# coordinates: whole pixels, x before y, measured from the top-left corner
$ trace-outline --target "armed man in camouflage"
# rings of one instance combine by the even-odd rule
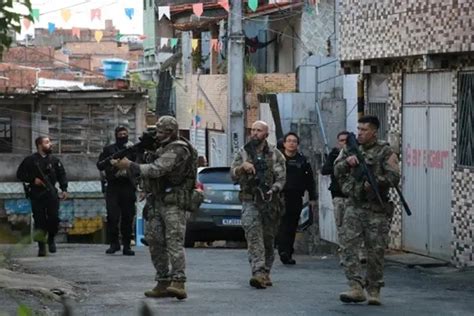
[[[153,162],[145,164],[139,164],[131,162],[125,158],[114,162],[114,166],[123,169],[129,168],[133,173],[138,174],[149,182],[155,202],[154,208],[148,209],[147,239],[153,263],[157,272],[156,277],[157,285],[151,290],[144,293],[149,297],[175,297],[181,300],[187,297],[185,286],[186,277],[185,272],[185,263],[184,242],[186,223],[186,211],[191,209],[192,197],[195,188],[197,165],[197,152],[190,143],[183,138],[178,138],[178,125],[176,119],[170,116],[161,116],[156,125],[156,138],[158,145]]]
[[[266,139],[268,135],[268,125],[262,121],[257,121],[252,125],[251,134],[251,139],[236,155],[231,167],[231,174],[233,179],[239,182],[241,188],[240,197],[242,204],[242,223],[248,246],[248,254],[252,272],[252,276],[250,280],[250,285],[258,289],[264,289],[268,286],[272,286],[270,274],[274,259],[274,241],[277,233],[282,210],[280,195],[285,183],[286,177],[285,159],[281,152],[277,150],[275,146],[268,143]]]
[[[340,294],[340,301],[357,303],[366,301],[366,296],[363,290],[365,288],[368,293],[368,305],[380,305],[380,289],[383,285],[384,252],[388,244],[388,236],[394,209],[393,205],[389,200],[389,188],[399,184],[400,177],[399,164],[397,156],[388,144],[377,140],[377,132],[380,125],[378,118],[374,116],[366,116],[358,119],[358,135],[359,149],[364,157],[368,168],[371,169],[376,180],[383,204],[377,198],[367,179],[362,173],[359,161],[355,155],[349,153],[347,146],[342,150],[335,164],[335,175],[341,187],[342,193],[348,196],[348,199],[340,230],[343,266],[351,289]],[[367,270],[365,280],[361,274],[361,266],[358,255],[362,242],[366,245],[367,257]]]

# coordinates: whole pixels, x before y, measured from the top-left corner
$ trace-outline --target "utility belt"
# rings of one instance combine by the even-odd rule
[[[200,206],[204,199],[203,193],[194,189],[187,190],[176,188],[167,188],[164,193],[161,194],[161,201],[166,205],[175,205],[189,212],[197,212]]]

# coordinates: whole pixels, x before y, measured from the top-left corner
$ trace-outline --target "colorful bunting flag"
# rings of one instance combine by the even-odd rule
[[[171,19],[170,14],[170,7],[168,6],[159,6],[158,9],[158,18],[160,21],[162,17],[165,16],[170,20]]]
[[[203,3],[196,3],[192,5],[193,9],[193,13],[197,16],[200,17],[202,15],[203,11]]]
[[[62,9],[61,12],[61,16],[66,23],[70,20],[71,16],[71,11],[68,9]]]
[[[201,123],[201,117],[199,115],[195,115],[195,121],[194,119],[195,123],[195,127],[198,128],[200,127]]]
[[[170,43],[170,47],[173,48],[177,45],[178,41],[178,38],[171,38]]]
[[[160,43],[160,47],[162,48],[168,45],[168,38],[162,37]]]
[[[198,110],[203,111],[205,110],[205,104],[204,100],[200,99],[198,99],[197,104],[196,106]]]
[[[127,17],[131,20],[133,18],[134,12],[134,8],[125,8],[125,13]]]
[[[23,25],[26,31],[27,30],[30,28],[31,24],[31,20],[29,18],[25,17],[24,16],[22,23],[23,21]]]
[[[218,39],[211,39],[211,49],[215,51],[216,53],[218,50]]]
[[[97,8],[99,9],[91,9],[91,21],[93,21],[96,17],[99,20],[101,20],[101,9]]]
[[[54,33],[55,29],[55,24],[50,22],[48,24],[48,30],[49,34],[50,34]]]
[[[80,39],[81,35],[81,32],[79,28],[75,27],[73,27],[72,30],[72,36],[75,36]]]
[[[192,49],[193,51],[197,49],[195,48],[197,48],[199,43],[199,39],[192,39]]]
[[[229,2],[228,0],[219,0],[218,3],[223,8],[227,11],[229,12],[230,11]]]
[[[31,14],[34,20],[33,22],[39,22],[40,18],[40,13],[39,9],[32,9]]]
[[[103,31],[97,30],[95,32],[95,38],[97,42],[100,42],[103,37]]]
[[[258,6],[258,0],[249,0],[248,2],[248,6],[251,10],[255,12],[257,10]]]

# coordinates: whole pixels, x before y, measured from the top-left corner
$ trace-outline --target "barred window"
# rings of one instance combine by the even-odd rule
[[[457,132],[458,136],[457,141],[457,161],[458,165],[467,166],[474,166],[474,72],[459,73],[458,108],[458,128]]]
[[[12,121],[11,117],[0,117],[0,153],[11,153],[13,148],[12,143]]]

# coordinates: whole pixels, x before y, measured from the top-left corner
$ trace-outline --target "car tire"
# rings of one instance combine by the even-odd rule
[[[193,234],[188,231],[187,231],[185,235],[184,247],[187,248],[193,248],[195,242]]]

